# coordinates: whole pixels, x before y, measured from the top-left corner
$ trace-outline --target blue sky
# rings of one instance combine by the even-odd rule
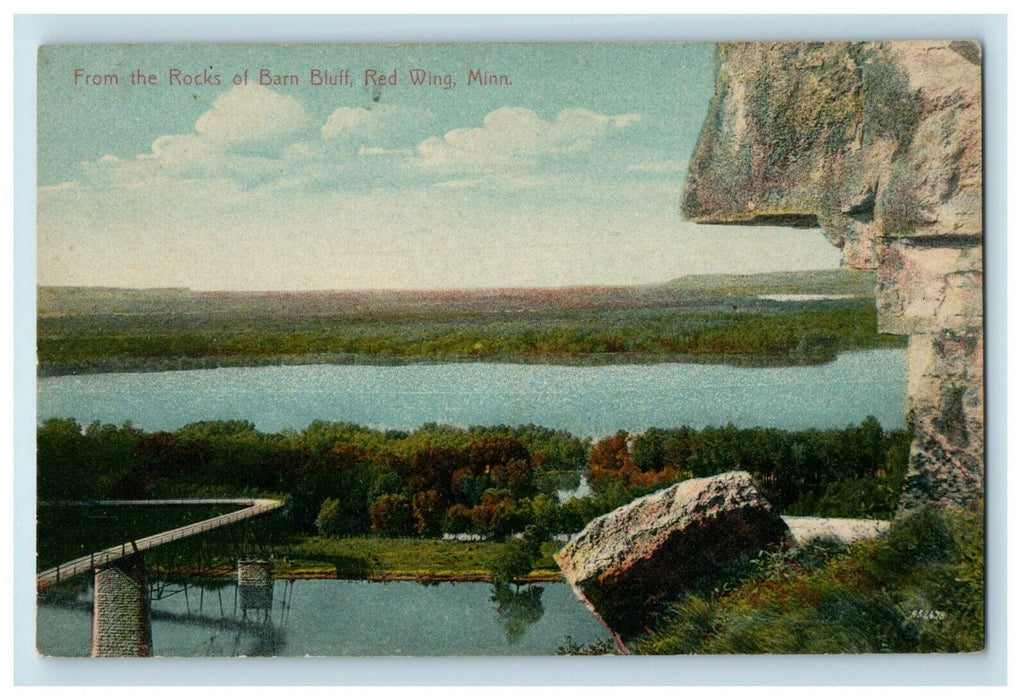
[[[686,274],[836,267],[839,254],[815,231],[696,226],[679,219],[678,202],[690,155],[707,110],[717,68],[711,44],[517,44],[513,45],[297,46],[67,46],[44,49],[39,59],[38,278],[40,284],[239,289],[449,288],[654,283]],[[453,89],[410,85],[409,71],[420,68],[453,79]],[[219,85],[169,85],[170,70],[217,77]],[[311,69],[333,76],[349,70],[350,86],[311,86]],[[262,67],[275,75],[298,75],[300,85],[256,85]],[[509,85],[468,85],[469,70],[507,76]],[[368,86],[363,78],[369,68],[388,78],[396,71],[396,85]],[[119,85],[83,85],[85,75],[117,74]],[[137,69],[157,76],[155,85],[131,85],[128,75]],[[247,71],[247,85],[232,84]]]

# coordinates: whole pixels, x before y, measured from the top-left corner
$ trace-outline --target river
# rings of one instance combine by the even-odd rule
[[[82,425],[97,421],[119,425],[128,420],[144,430],[172,430],[195,421],[237,418],[254,422],[258,430],[302,429],[315,420],[351,422],[379,429],[412,429],[429,422],[461,426],[535,424],[596,438],[622,429],[637,433],[651,427],[722,425],[731,422],[740,427],[762,426],[792,429],[843,427],[873,414],[886,429],[902,428],[905,413],[906,351],[899,348],[842,353],[830,364],[760,368],[675,363],[581,367],[477,363],[392,366],[349,366],[327,365],[225,368],[189,371],[45,377],[38,380],[38,418],[76,418]]]
[[[330,580],[275,581],[271,611],[248,611],[244,622],[233,582],[203,591],[196,587],[166,586],[162,598],[152,601],[152,640],[154,656],[207,656],[552,655],[569,640],[582,645],[611,639],[609,634],[565,583],[547,583],[521,589],[517,597],[493,601],[493,586],[483,583],[441,583],[426,585],[413,582],[377,582]],[[41,654],[56,656],[88,656],[90,648],[90,591],[83,587],[75,599],[64,604],[40,603],[37,610],[37,649]]]
[[[842,354],[832,363],[811,366],[754,368],[677,363],[583,367],[495,364],[444,364],[385,367],[332,365],[230,368],[190,371],[48,377],[38,381],[38,420],[54,417],[119,424],[128,421],[145,430],[172,430],[198,420],[246,419],[265,432],[304,428],[313,420],[346,421],[380,429],[413,429],[429,421],[460,426],[535,424],[593,437],[657,427],[721,425],[764,426],[791,429],[843,427],[873,414],[886,429],[901,428],[905,411],[906,351],[873,350]],[[266,624],[243,623],[233,610],[234,583],[206,591],[202,614],[198,588],[154,601],[153,640],[155,654],[169,656],[554,654],[567,637],[582,645],[609,638],[607,633],[565,584],[543,584],[529,596],[498,603],[489,584],[447,583],[428,586],[409,582],[308,581],[276,582],[276,602]],[[38,609],[38,644],[41,654],[86,655],[89,650],[89,591],[85,588],[70,606],[41,603]]]

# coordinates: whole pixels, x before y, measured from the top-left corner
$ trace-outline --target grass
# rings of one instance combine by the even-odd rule
[[[428,292],[207,293],[184,290],[125,290],[47,287],[38,289],[38,353],[41,375],[112,371],[135,371],[297,363],[370,364],[420,362],[490,361],[578,364],[669,361],[795,364],[830,360],[838,350],[903,346],[903,338],[878,335],[873,300],[873,274],[849,271],[818,271],[749,276],[707,275],[678,279],[663,285],[542,290],[495,290]],[[758,298],[769,293],[850,294],[850,299],[782,303]]]
[[[308,537],[276,550],[275,575],[284,578],[360,578],[374,580],[426,580],[491,581],[493,562],[502,554],[504,544],[486,541],[472,542],[374,537],[341,538]],[[533,570],[528,579],[534,581],[563,580],[552,557],[561,544],[549,541],[543,545],[543,556],[535,562]]]
[[[634,652],[646,654],[691,654],[957,652],[982,651],[984,644],[984,539],[982,514],[962,511],[937,512],[925,509],[898,521],[885,539],[858,542],[847,549],[832,543],[819,542],[781,554],[766,555],[747,566],[722,575],[684,597],[670,609],[653,635],[636,640],[631,646]]]

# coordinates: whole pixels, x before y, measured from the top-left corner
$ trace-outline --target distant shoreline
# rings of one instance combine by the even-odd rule
[[[410,581],[420,583],[492,583],[492,573],[484,571],[447,572],[386,571],[369,573],[361,575],[351,574],[340,574],[327,567],[322,569],[299,568],[273,571],[272,577],[276,580],[338,580],[380,582],[389,582]],[[237,576],[234,566],[225,566],[207,570],[185,569],[156,569],[151,572],[155,577],[178,578],[176,577],[232,580]],[[559,571],[534,570],[522,579],[522,583],[560,583],[566,581]]]
[[[508,364],[565,366],[569,367],[656,364],[686,364],[723,365],[755,368],[822,365],[836,360],[839,353],[828,356],[811,357],[695,354],[607,353],[588,355],[491,356],[409,357],[347,354],[346,353],[278,356],[238,356],[159,358],[108,358],[70,362],[44,361],[37,365],[37,378],[49,377],[125,373],[146,373],[201,370],[225,368],[327,365],[350,366],[401,366],[455,364]],[[856,352],[883,347],[847,349],[840,352]]]
[[[391,366],[465,363],[578,366],[678,363],[754,367],[804,366],[831,363],[842,351],[904,346],[905,338],[878,334],[873,274],[837,270],[745,276],[718,275],[684,278],[661,285],[600,288],[457,290],[435,292],[199,293],[186,290],[125,290],[39,287],[37,304],[37,377],[293,365],[348,365]],[[785,302],[762,297],[781,295]]]

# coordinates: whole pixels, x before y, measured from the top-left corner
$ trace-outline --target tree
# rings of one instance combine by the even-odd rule
[[[512,494],[508,490],[490,489],[483,495],[481,503],[471,510],[472,521],[477,531],[491,536],[497,539],[502,539],[511,534],[528,522],[530,514],[519,510]]]
[[[556,498],[548,494],[538,494],[531,500],[532,518],[532,523],[548,536],[558,532],[562,532],[561,510]]]
[[[634,460],[641,470],[645,472],[659,472],[665,467],[665,447],[666,431],[653,427],[634,439],[631,452]]]
[[[589,455],[589,470],[587,478],[591,487],[598,491],[603,489],[609,481],[626,481],[630,476],[631,472],[639,472],[638,467],[635,463],[628,449],[627,432],[619,430],[615,435],[602,439],[594,446]]]
[[[494,466],[491,471],[492,475],[497,487],[511,491],[515,498],[523,498],[531,495],[534,490],[533,477],[533,468],[527,460],[521,459],[515,459]]]
[[[371,505],[369,511],[372,532],[392,536],[401,536],[409,534],[412,525],[411,502],[407,497],[396,494],[389,494],[378,497]]]
[[[439,494],[434,490],[416,493],[412,502],[412,514],[414,522],[414,530],[418,535],[431,536],[441,534],[446,513],[446,507]]]
[[[466,533],[471,531],[474,527],[472,517],[471,509],[462,504],[455,504],[448,509],[446,515],[444,523],[445,530],[450,533]]]
[[[328,498],[323,502],[315,523],[320,535],[325,536],[338,536],[344,532],[344,519],[339,499]]]
[[[48,419],[37,431],[37,488],[40,499],[60,499],[81,498],[82,493],[92,495],[90,485],[84,476],[77,460],[84,442],[79,424],[73,420]]]
[[[525,577],[531,572],[535,556],[532,550],[532,545],[523,539],[513,539],[506,543],[501,551],[494,561],[492,567],[493,581],[498,585],[505,585],[513,584],[517,587],[523,582]]]
[[[441,448],[432,446],[421,450],[416,453],[408,470],[405,479],[407,487],[412,493],[425,492],[432,490],[436,491],[443,500],[450,501],[453,473],[461,467],[466,460],[466,456],[463,451],[453,448]]]

